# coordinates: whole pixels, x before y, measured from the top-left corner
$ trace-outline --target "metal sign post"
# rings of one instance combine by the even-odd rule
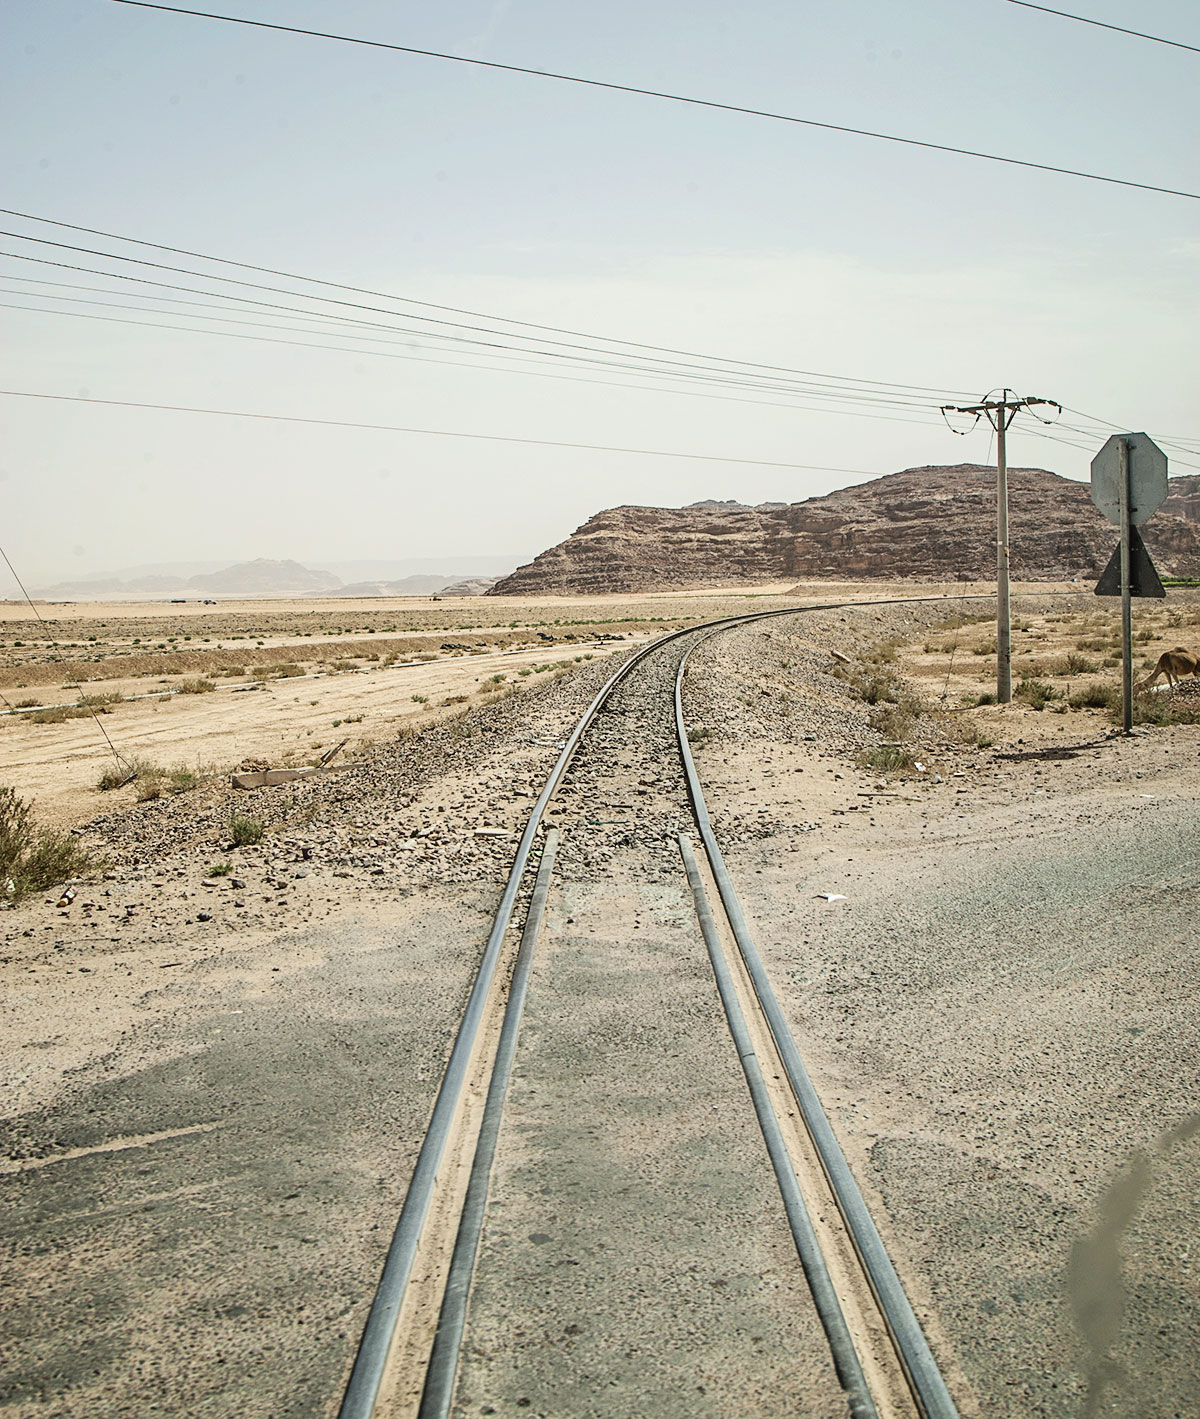
[[[1118,441],[1118,482],[1121,538],[1120,549],[1121,620],[1122,632],[1122,685],[1123,729],[1126,734],[1132,730],[1132,607],[1130,585],[1130,566],[1131,496],[1129,470],[1129,441],[1121,437]]]

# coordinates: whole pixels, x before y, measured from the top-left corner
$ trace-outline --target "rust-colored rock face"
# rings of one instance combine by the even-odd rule
[[[703,502],[679,509],[627,506],[600,511],[568,538],[496,584],[488,594],[623,593],[703,586],[749,584],[788,578],[993,579],[995,574],[995,471],[987,466],[918,467],[798,503],[747,506],[734,502]],[[1009,470],[1012,575],[1020,580],[1054,580],[1098,576],[1116,544],[1117,532],[1091,504],[1087,486],[1041,469]],[[1176,479],[1167,506],[1142,529],[1147,544],[1164,575],[1189,575],[1200,571],[1200,479]]]

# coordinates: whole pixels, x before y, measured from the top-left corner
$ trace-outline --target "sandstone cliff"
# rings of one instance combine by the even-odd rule
[[[1160,510],[1161,514],[1173,515],[1195,523],[1200,523],[1200,473],[1170,478],[1169,483],[1169,493]]]
[[[987,466],[918,467],[798,503],[747,506],[734,502],[703,502],[679,509],[625,506],[598,512],[567,539],[497,583],[488,594],[623,593],[690,587],[747,584],[792,578],[993,579],[995,574],[995,471]],[[1053,580],[1098,576],[1116,546],[1117,532],[1090,503],[1088,486],[1037,468],[1010,469],[1010,538],[1014,579]],[[1162,511],[1143,528],[1145,540],[1164,576],[1200,573],[1200,524]]]

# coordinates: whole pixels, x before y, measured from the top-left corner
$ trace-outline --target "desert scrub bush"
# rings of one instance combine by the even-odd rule
[[[93,712],[108,713],[106,707],[99,707],[96,711],[84,705],[69,705],[35,710],[26,717],[26,722],[38,724],[57,724],[73,719],[90,717]]]
[[[262,674],[274,678],[289,678],[302,676],[306,673],[302,665],[292,662],[281,662],[264,667]]]
[[[330,668],[338,672],[349,672],[357,670],[361,668],[360,664],[357,660],[343,659],[332,660]]]
[[[885,739],[900,741],[907,739],[914,733],[921,710],[920,702],[910,699],[878,706],[873,710],[869,718],[870,725]]]
[[[237,677],[246,675],[247,671],[245,666],[241,665],[230,665],[212,672],[221,677]]]
[[[242,847],[256,844],[261,841],[264,835],[264,826],[260,820],[252,816],[235,813],[230,816],[228,826],[231,839],[235,846]]]
[[[183,766],[170,768],[140,758],[135,763],[137,789],[136,798],[142,802],[156,800],[168,793],[173,794],[181,793],[197,787],[202,780],[199,774]]]
[[[416,693],[410,696],[412,703],[423,704],[428,704],[428,696]]]
[[[103,771],[97,781],[97,788],[101,791],[109,791],[122,786],[136,777],[137,769],[128,763],[114,764]]]
[[[1103,709],[1119,708],[1121,703],[1121,691],[1116,685],[1100,682],[1094,682],[1071,693],[1068,699],[1069,708],[1082,709],[1088,708]]]
[[[15,702],[14,708],[21,709],[30,709],[39,707],[42,703],[40,699],[33,697],[27,697]]]
[[[896,703],[899,698],[899,687],[894,677],[873,675],[858,683],[851,682],[859,696],[864,702],[872,706],[883,703]]]
[[[971,653],[977,656],[988,656],[995,655],[997,651],[997,644],[994,639],[989,641],[985,641],[971,648]]]
[[[179,694],[200,694],[215,691],[215,685],[211,680],[201,677],[190,677],[181,681],[176,688]]]
[[[469,703],[469,696],[465,695],[455,695],[445,698],[441,703],[442,707],[450,707],[456,705]]]
[[[1138,725],[1164,726],[1178,724],[1200,724],[1200,705],[1195,702],[1187,703],[1175,700],[1171,694],[1160,694],[1145,690],[1135,691],[1133,701],[1133,722]],[[1112,717],[1115,723],[1122,718],[1122,709],[1119,697],[1112,710]]]
[[[1036,711],[1042,711],[1053,700],[1059,697],[1060,692],[1045,681],[1031,678],[1021,680],[1013,692],[1013,698],[1020,700]]]
[[[43,890],[90,871],[97,865],[93,857],[71,835],[35,826],[30,806],[9,787],[0,787],[0,894],[11,903],[32,892]]]
[[[89,709],[102,709],[113,704],[120,703],[124,700],[124,696],[118,691],[100,692],[91,694],[81,693],[79,699],[79,705]]]
[[[912,771],[916,762],[914,753],[909,749],[899,744],[885,744],[861,752],[858,758],[859,765],[865,768],[885,772]]]
[[[1071,651],[1066,658],[1066,673],[1070,674],[1093,673],[1098,670],[1098,663],[1087,657]]]
[[[208,874],[212,877],[222,877],[230,875],[232,871],[232,863],[227,860],[211,865]]]
[[[866,663],[873,665],[884,665],[894,663],[897,656],[898,641],[889,639],[872,648],[864,657]]]
[[[713,737],[713,730],[707,726],[700,725],[689,729],[687,733],[689,744],[694,747],[700,747],[710,742]]]

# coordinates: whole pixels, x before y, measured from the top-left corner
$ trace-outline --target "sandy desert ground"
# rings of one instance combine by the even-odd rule
[[[200,674],[163,657],[228,654],[235,634],[306,667],[427,639],[439,648],[315,679],[269,678],[270,690],[113,703],[103,721],[123,747],[136,727],[164,763],[189,763],[207,741],[222,771],[150,800],[93,786],[105,756],[61,738],[94,722],[4,723],[5,745],[40,745],[45,801],[107,860],[64,907],[44,893],[0,914],[4,1101],[0,1202],[7,1217],[3,1293],[13,1358],[0,1399],[5,1416],[332,1415],[515,835],[566,730],[624,643],[541,642],[536,632],[640,636],[710,615],[787,603],[786,588],[624,601],[454,606],[363,608],[316,625],[289,623],[296,608],[253,606],[208,627],[209,650],[172,651],[178,607],[63,615],[55,633],[118,685]],[[949,587],[932,606],[841,608],[712,641],[688,677],[687,714],[718,831],[815,1077],[967,1415],[1164,1419],[1191,1412],[1200,1342],[1193,1274],[1200,1136],[1195,1120],[1196,791],[1200,745],[1194,686],[1146,699],[1151,720],[1128,739],[1113,732],[1116,608],[1077,588],[1039,589],[1015,602],[1016,700],[995,706],[991,611]],[[680,883],[660,847],[672,810],[617,771],[601,812],[570,796],[559,807],[565,880],[552,905],[502,1163],[461,1413],[632,1413],[650,1383],[658,1414],[774,1417],[789,1394],[805,1415],[831,1415],[827,1382],[789,1340],[788,1313],[803,1305],[760,1173],[740,1204],[731,1165],[758,1168]],[[542,1171],[573,1185],[569,1159],[594,1157],[603,1113],[548,1112],[569,1064],[593,1077],[635,1057],[665,1014],[687,1012],[686,1064],[659,1073],[668,1092],[597,1173],[595,1213],[582,1221],[541,1194]],[[690,1274],[628,1201],[685,1187],[690,1175],[757,1229],[746,1263],[731,1238],[692,1268],[730,1291],[692,1307]],[[338,736],[348,695],[367,707],[341,770],[282,787],[235,793],[223,770],[242,757],[303,758]],[[625,1335],[620,1355],[597,1330],[522,1325],[580,1261],[587,1237],[612,1239],[588,1295]],[[1200,641],[1200,597],[1137,606],[1138,657]],[[61,662],[5,624],[5,696],[63,689]],[[689,1151],[691,1109],[703,1083],[734,1150]],[[622,1249],[670,1288],[627,1298],[609,1265]],[[887,588],[803,588],[803,601],[874,601]],[[230,813],[253,813],[267,831],[256,845],[231,845]],[[71,752],[95,755],[56,801],[53,765]],[[1093,1271],[1117,1302],[1099,1317],[1078,1306]],[[671,1298],[684,1328],[660,1333],[637,1323]],[[618,1408],[595,1409],[587,1376],[610,1377]],[[681,1385],[690,1354],[703,1355],[704,1389]],[[604,988],[582,1014],[575,1008],[586,971]],[[430,676],[427,706],[407,675]],[[595,887],[603,863],[618,888]]]

